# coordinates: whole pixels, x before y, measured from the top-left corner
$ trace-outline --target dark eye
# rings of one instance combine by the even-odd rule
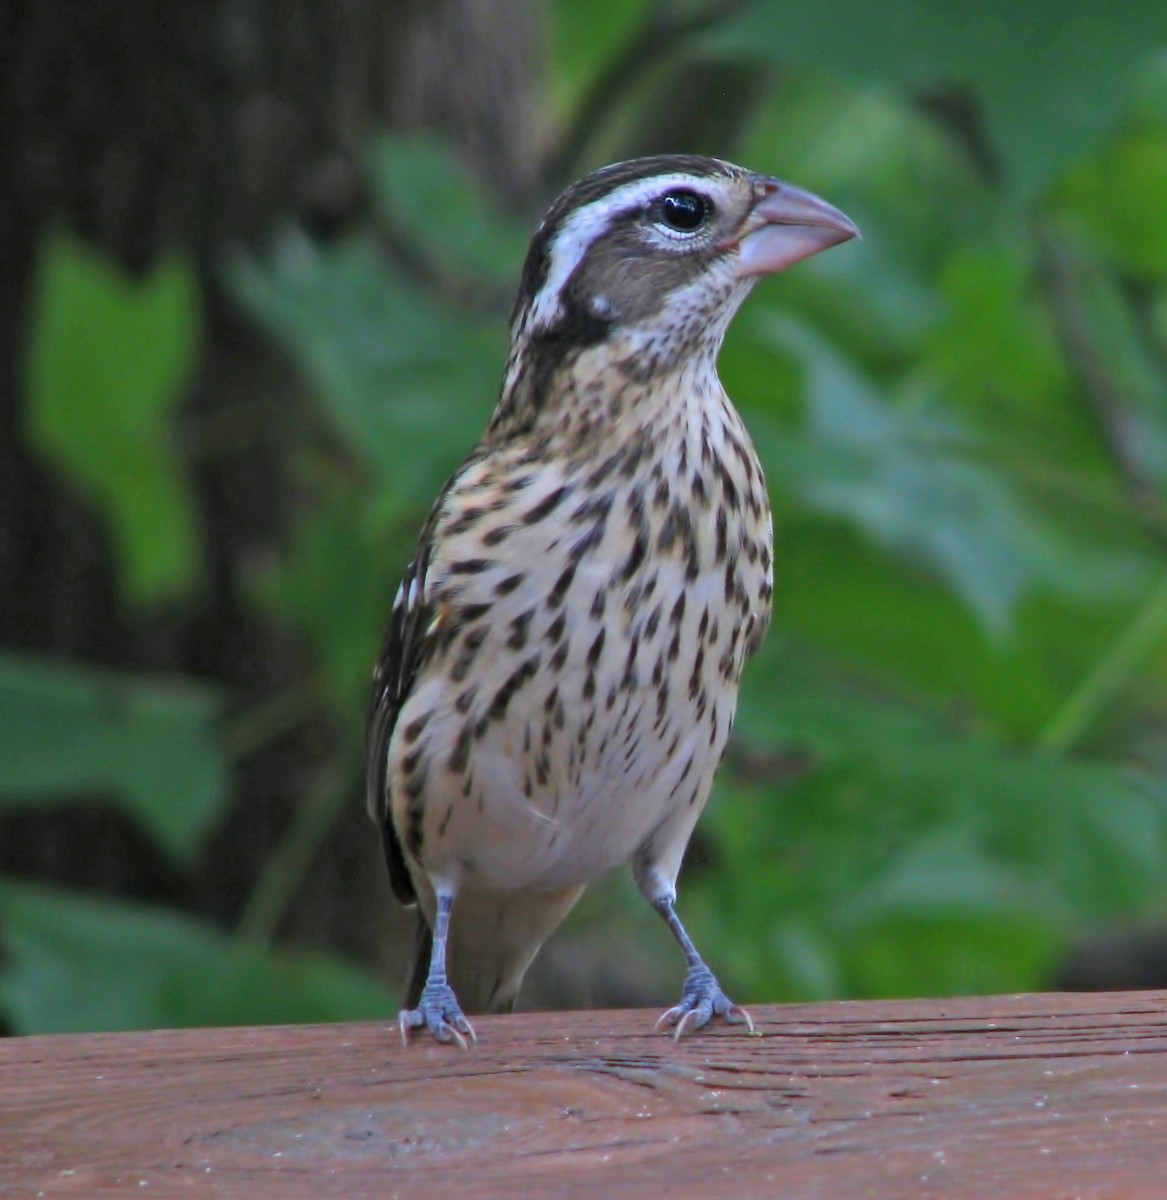
[[[711,205],[707,199],[694,191],[686,189],[679,189],[664,194],[657,203],[654,218],[660,223],[675,231],[688,233],[697,230],[705,221],[711,210]]]

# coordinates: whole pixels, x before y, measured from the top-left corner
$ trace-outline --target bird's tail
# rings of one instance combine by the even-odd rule
[[[499,893],[462,890],[456,899],[451,917],[447,957],[447,976],[466,1014],[513,1011],[524,974],[547,937],[569,912],[584,891],[582,887],[550,892]],[[431,925],[419,904],[404,991],[404,1007],[416,1008],[428,974],[433,944]]]

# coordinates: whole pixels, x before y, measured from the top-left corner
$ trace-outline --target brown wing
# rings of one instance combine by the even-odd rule
[[[386,634],[374,672],[371,709],[366,731],[366,796],[368,811],[381,828],[391,885],[401,903],[413,906],[417,898],[399,835],[393,824],[389,790],[387,754],[397,719],[416,682],[419,673],[436,645],[429,632],[433,619],[433,606],[426,598],[426,577],[440,514],[466,469],[481,459],[483,452],[477,448],[446,482],[419,537],[417,554],[409,565],[395,597]]]
[[[424,532],[418,553],[407,569],[394,601],[388,626],[374,673],[371,709],[366,732],[366,799],[370,814],[381,827],[388,870],[393,891],[402,903],[409,905],[416,903],[416,893],[392,819],[387,773],[389,744],[401,709],[409,695],[421,666],[428,652],[424,635],[429,620],[428,607],[423,598],[426,569],[428,565],[428,538]]]

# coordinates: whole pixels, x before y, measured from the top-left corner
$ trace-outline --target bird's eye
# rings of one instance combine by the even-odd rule
[[[711,211],[712,206],[706,198],[694,191],[686,189],[679,189],[665,193],[658,201],[653,214],[654,220],[672,230],[681,233],[692,233],[699,229],[705,222]]]

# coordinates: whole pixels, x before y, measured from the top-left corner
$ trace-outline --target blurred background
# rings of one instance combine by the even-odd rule
[[[681,912],[730,993],[742,1001],[1167,984],[1167,30],[1161,0],[979,0],[957,6],[910,0],[161,0],[10,0],[0,17],[0,1026],[6,1032],[392,1016],[407,924],[387,889],[378,840],[363,811],[361,746],[370,673],[391,596],[432,498],[489,417],[505,352],[505,320],[527,239],[548,201],[573,178],[614,159],[663,150],[709,152],[811,187],[857,219],[866,237],[761,285],[731,330],[721,369],[766,462],[778,527],[776,623],[744,686],[737,735],[682,877]],[[683,968],[667,934],[621,875],[589,896],[531,973],[526,1002],[557,1006],[672,1002]]]

